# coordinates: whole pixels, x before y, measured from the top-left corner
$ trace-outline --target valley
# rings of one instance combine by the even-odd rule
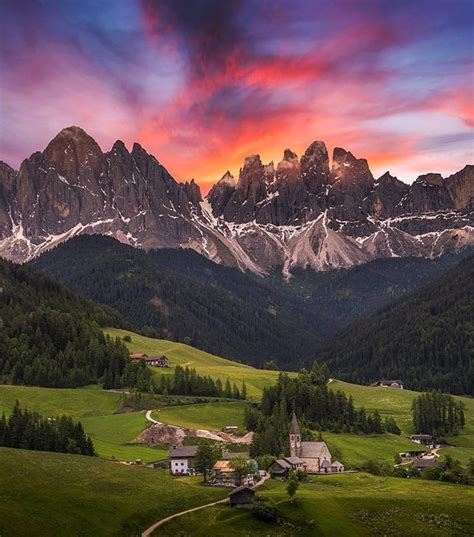
[[[117,462],[141,460],[145,463],[166,458],[168,446],[152,447],[132,442],[148,425],[144,411],[120,410],[125,396],[115,391],[105,391],[96,386],[72,389],[55,389],[20,386],[0,386],[0,412],[10,413],[16,401],[46,415],[68,414],[81,420],[87,434],[91,435],[99,457],[93,460],[81,456],[13,450],[0,447],[0,465],[8,465],[10,472],[0,472],[0,497],[8,495],[10,508],[2,513],[0,526],[4,535],[31,535],[20,514],[26,512],[37,528],[46,533],[53,518],[57,535],[76,535],[70,525],[88,534],[88,528],[97,535],[128,535],[177,510],[225,497],[225,490],[200,486],[198,477],[171,477],[166,469],[152,469],[139,465],[126,466]],[[468,535],[474,524],[467,507],[474,501],[471,489],[456,485],[373,476],[360,473],[337,476],[315,476],[301,485],[296,504],[286,500],[283,482],[272,481],[265,484],[259,494],[276,501],[282,514],[292,525],[271,527],[274,535],[295,535],[304,528],[305,535],[333,535],[351,531],[353,535],[376,534],[389,520],[394,536],[401,530],[407,535]],[[170,361],[170,368],[152,368],[154,373],[172,375],[176,365],[193,367],[201,374],[247,381],[250,397],[249,401],[232,401],[160,395],[161,403],[151,414],[162,422],[185,427],[219,430],[230,424],[242,427],[245,407],[258,401],[263,387],[276,382],[277,372],[260,370],[217,357],[183,344],[149,338],[120,329],[106,329],[110,335],[130,338],[129,351],[166,354]],[[413,432],[411,421],[411,403],[417,392],[356,385],[334,379],[328,384],[332,390],[340,389],[353,396],[356,407],[364,406],[369,411],[378,410],[382,416],[394,416],[403,434],[361,435],[322,432],[332,452],[337,452],[347,466],[357,468],[372,459],[392,465],[395,453],[411,449],[417,445],[405,437]],[[246,535],[249,530],[256,535],[267,535],[269,525],[244,512],[236,512],[226,507],[213,507],[195,515],[187,515],[163,527],[158,535],[176,535],[182,532],[193,535]],[[466,407],[466,426],[461,435],[448,438],[457,447],[440,450],[465,464],[474,456],[474,401],[463,396]],[[40,481],[43,494],[28,493],[28,507],[15,492]],[[81,503],[82,509],[73,513],[64,507],[67,502]],[[44,518],[41,513],[52,501],[55,505],[52,517]],[[407,512],[416,513],[412,526],[406,526]],[[426,511],[426,499],[430,497],[430,508]],[[22,467],[21,475],[14,469]],[[56,483],[60,474],[61,484]]]

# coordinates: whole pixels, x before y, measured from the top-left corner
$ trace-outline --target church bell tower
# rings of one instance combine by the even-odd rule
[[[300,429],[295,413],[293,412],[292,420],[291,421],[289,433],[290,447],[290,457],[299,457],[301,453],[301,436]]]

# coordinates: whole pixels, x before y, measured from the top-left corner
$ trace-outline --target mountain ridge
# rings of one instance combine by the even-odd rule
[[[237,182],[228,171],[203,198],[196,182],[178,183],[158,160],[135,142],[130,153],[119,139],[106,153],[81,127],[68,127],[60,132],[43,151],[34,153],[22,163],[17,172],[5,163],[0,163],[0,255],[14,261],[28,261],[67,239],[80,234],[104,234],[138,248],[190,248],[215,262],[264,275],[278,268],[288,277],[294,269],[308,267],[317,271],[354,266],[377,258],[407,256],[435,257],[446,252],[456,252],[474,243],[474,166],[469,165],[445,179],[434,173],[422,175],[410,186],[387,173],[375,180],[366,161],[341,148],[334,148],[331,164],[326,146],[322,141],[314,141],[299,159],[293,151],[285,149],[282,162],[263,164],[258,154],[246,157]]]

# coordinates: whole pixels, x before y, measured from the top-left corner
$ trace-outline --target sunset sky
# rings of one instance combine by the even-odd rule
[[[72,125],[82,126],[107,151],[118,137],[129,145],[137,140],[179,180],[196,179],[205,190],[229,169],[236,175],[246,155],[258,152],[264,161],[280,160],[286,146],[300,154],[315,139],[325,140],[330,150],[339,145],[368,160],[375,177],[387,170],[409,183],[419,174],[435,170],[447,175],[474,161],[473,47],[474,2],[470,0],[309,0],[303,1],[159,0],[5,0],[1,1],[0,158],[15,167],[35,150],[41,150],[61,128]]]

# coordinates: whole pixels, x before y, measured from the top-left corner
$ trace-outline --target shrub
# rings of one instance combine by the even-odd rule
[[[255,517],[266,522],[278,523],[280,518],[278,510],[274,501],[272,500],[266,500],[262,498],[257,497],[252,507],[252,512]]]

